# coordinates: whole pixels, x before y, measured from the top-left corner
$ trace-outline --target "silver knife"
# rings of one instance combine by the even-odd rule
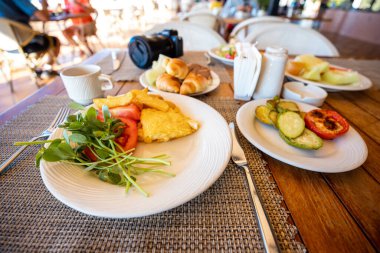
[[[233,141],[232,154],[232,159],[235,164],[244,170],[248,183],[251,197],[254,207],[255,214],[257,219],[260,232],[264,243],[264,247],[266,252],[271,253],[280,252],[280,250],[277,241],[270,224],[267,216],[264,209],[255,183],[249,171],[248,164],[243,150],[241,147],[236,135],[235,125],[231,122],[229,125]]]
[[[112,73],[118,70],[121,66],[121,64],[124,58],[126,52],[123,50],[113,50],[111,53],[113,67],[113,71]]]

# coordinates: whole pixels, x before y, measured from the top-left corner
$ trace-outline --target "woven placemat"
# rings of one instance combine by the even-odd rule
[[[263,245],[250,201],[246,181],[243,173],[230,162],[221,177],[210,189],[189,202],[169,211],[147,217],[130,219],[113,219],[93,217],[74,210],[64,205],[49,193],[43,183],[38,169],[34,167],[34,157],[38,149],[37,147],[30,147],[11,165],[6,173],[0,176],[0,252],[56,252],[60,251],[81,252],[263,252]],[[304,245],[294,240],[297,229],[287,222],[288,215],[285,209],[281,207],[282,197],[275,192],[276,185],[270,178],[270,174],[259,152],[240,135],[241,142],[247,156],[252,173],[263,196],[264,204],[276,233],[282,250],[301,252],[305,251]],[[67,97],[52,97],[47,97],[4,125],[0,127],[0,145],[1,163],[17,149],[11,145],[16,141],[26,140],[44,130],[61,107],[70,101]],[[200,98],[216,109],[229,121],[234,121],[240,103],[229,99],[214,100],[204,96]]]

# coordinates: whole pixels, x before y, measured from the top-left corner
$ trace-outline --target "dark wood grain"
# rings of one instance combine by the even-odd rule
[[[379,206],[380,200],[380,190],[379,183],[369,174],[364,170],[360,168],[355,170],[343,173],[335,174],[324,174],[324,176],[336,194],[340,199],[365,234],[368,239],[376,248],[380,248],[380,230],[378,226],[380,222]]]
[[[341,202],[329,185],[320,173],[312,172],[295,168],[270,157],[266,156],[266,160],[276,182],[292,215],[294,221],[306,246],[310,252],[374,252],[375,250],[349,212]]]
[[[368,111],[360,107],[356,103],[361,103],[355,99],[354,100],[350,99],[346,99],[342,94],[335,92],[337,93],[330,93],[326,101],[328,105],[338,112],[356,126],[361,129],[371,138],[379,144],[380,144],[380,135],[377,127],[373,127],[379,124],[379,119],[370,113],[372,111]]]

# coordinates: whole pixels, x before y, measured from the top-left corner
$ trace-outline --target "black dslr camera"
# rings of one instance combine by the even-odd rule
[[[129,55],[134,64],[138,67],[144,69],[151,67],[154,60],[157,60],[160,54],[175,58],[183,55],[183,41],[176,30],[170,30],[167,29],[155,34],[147,36],[136,36],[132,37],[128,45]]]

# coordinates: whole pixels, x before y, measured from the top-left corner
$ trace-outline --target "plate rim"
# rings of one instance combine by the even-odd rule
[[[254,100],[247,103],[240,107],[237,113],[236,117],[236,121],[240,131],[247,140],[253,145],[264,153],[280,161],[298,168],[307,170],[312,171],[326,173],[338,173],[352,170],[357,168],[361,166],[366,160],[368,156],[368,148],[365,142],[358,132],[351,126],[349,131],[355,135],[364,149],[362,158],[358,157],[357,162],[351,162],[351,165],[344,168],[335,169],[334,171],[320,169],[313,165],[309,165],[298,161],[295,161],[269,150],[261,144],[261,142],[256,140],[254,137],[249,134],[248,130],[242,128],[243,116],[251,118],[251,116],[243,115],[244,110],[253,109],[252,112],[253,119],[252,124],[254,124],[257,119],[254,116],[254,107],[263,104],[268,99],[260,99],[258,100]],[[296,101],[292,101],[299,105],[308,107],[312,109],[317,109],[318,107]],[[309,158],[312,160],[322,159],[320,158]],[[291,101],[291,100],[285,99]]]
[[[357,86],[352,86],[352,82],[351,84],[343,85],[334,85],[326,83],[323,83],[305,79],[299,76],[296,76],[291,74],[287,71],[285,69],[285,76],[293,80],[301,82],[308,84],[312,84],[320,87],[323,88],[328,91],[356,91],[365,90],[371,88],[373,84],[371,80],[367,77],[361,74],[360,72],[356,71],[358,73],[359,77],[359,85]],[[331,65],[329,66],[340,68],[345,68],[338,65],[329,64]]]
[[[232,140],[227,123],[223,116],[217,111],[209,105],[192,97],[180,98],[175,94],[159,94],[168,100],[173,100],[177,99],[176,103],[181,100],[189,100],[185,103],[190,103],[194,102],[202,104],[212,113],[213,113],[217,122],[219,123],[223,122],[222,127],[225,128],[220,131],[230,137],[224,140],[225,144],[222,155],[227,154],[223,157],[219,157],[219,167],[213,170],[213,174],[212,177],[207,178],[202,186],[195,189],[190,193],[186,194],[185,198],[167,202],[163,207],[157,209],[140,211],[139,213],[134,212],[131,214],[125,213],[127,214],[118,215],[112,214],[108,215],[104,214],[104,211],[92,212],[83,207],[79,207],[74,203],[67,200],[67,196],[56,188],[48,178],[47,172],[45,170],[50,168],[44,168],[46,161],[42,160],[40,172],[44,183],[49,192],[59,201],[73,209],[86,214],[98,217],[111,218],[134,218],[157,214],[177,207],[195,198],[211,187],[220,177],[224,172],[229,162],[232,149]],[[124,188],[120,186],[120,190],[123,192]],[[142,199],[146,197],[141,195]],[[127,201],[127,196],[125,196]]]
[[[161,94],[170,94],[179,95],[183,96],[194,97],[210,93],[211,92],[218,88],[220,86],[221,82],[219,75],[210,69],[210,71],[212,78],[212,82],[216,82],[215,83],[214,85],[210,85],[205,91],[200,92],[186,95],[181,95],[183,94],[169,92],[160,90],[151,86],[144,81],[145,77],[145,74],[149,69],[145,71],[139,76],[139,82],[144,88],[148,88],[149,91],[154,92]]]

